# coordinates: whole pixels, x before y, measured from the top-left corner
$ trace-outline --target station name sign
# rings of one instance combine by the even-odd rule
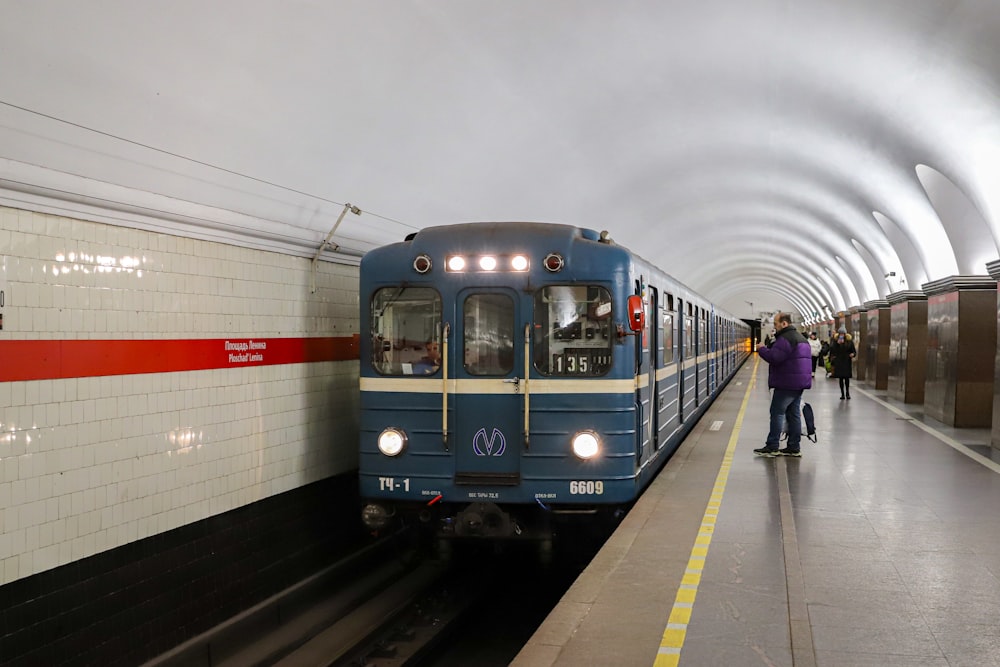
[[[228,354],[228,360],[230,364],[260,363],[265,361],[264,354],[267,348],[267,341],[262,341],[247,340],[237,341],[224,340],[224,346],[225,350]]]

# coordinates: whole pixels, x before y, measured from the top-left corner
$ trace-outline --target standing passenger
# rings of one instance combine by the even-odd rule
[[[830,372],[827,367],[828,356],[829,352],[829,341],[823,340],[821,343],[821,347],[818,358],[818,365],[823,367],[828,379],[830,376]]]
[[[838,378],[841,392],[841,400],[850,400],[850,379],[853,373],[853,360],[856,355],[856,348],[851,336],[846,331],[846,327],[841,327],[830,348],[830,355],[832,366],[832,376]]]
[[[773,391],[770,407],[770,428],[764,447],[753,450],[755,454],[768,457],[779,455],[799,457],[801,437],[801,396],[803,390],[811,388],[811,350],[807,339],[792,326],[790,314],[778,312],[774,317],[775,339],[771,346],[761,345],[756,349],[760,357],[769,363],[768,385]],[[786,420],[788,439],[786,448],[779,449],[780,437]]]
[[[822,348],[822,345],[818,339],[816,332],[810,332],[808,342],[810,346],[811,356],[811,363],[812,377],[815,377],[816,370],[820,352]]]

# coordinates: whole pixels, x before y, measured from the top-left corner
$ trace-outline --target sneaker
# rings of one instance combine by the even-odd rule
[[[791,450],[788,448],[777,450],[777,454],[784,456],[797,457],[801,457],[801,450]]]
[[[752,451],[757,455],[764,457],[774,457],[778,455],[779,451],[777,448],[773,449],[766,447],[755,449]]]

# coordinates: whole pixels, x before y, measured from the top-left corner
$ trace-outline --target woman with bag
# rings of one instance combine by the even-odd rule
[[[831,345],[829,354],[833,370],[832,375],[838,378],[841,392],[841,400],[850,400],[850,379],[853,374],[853,360],[856,354],[856,348],[850,335],[846,333],[846,329],[841,327]]]

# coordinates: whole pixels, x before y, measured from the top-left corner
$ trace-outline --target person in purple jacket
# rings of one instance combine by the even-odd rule
[[[770,428],[764,447],[753,450],[756,455],[771,457],[779,455],[801,457],[800,446],[802,432],[801,413],[801,397],[803,390],[811,388],[812,376],[811,350],[807,339],[791,325],[791,314],[778,312],[774,317],[775,339],[770,345],[759,345],[757,351],[761,358],[769,364],[768,385],[773,391],[770,407]],[[786,420],[788,439],[786,448],[779,449],[780,438]]]

